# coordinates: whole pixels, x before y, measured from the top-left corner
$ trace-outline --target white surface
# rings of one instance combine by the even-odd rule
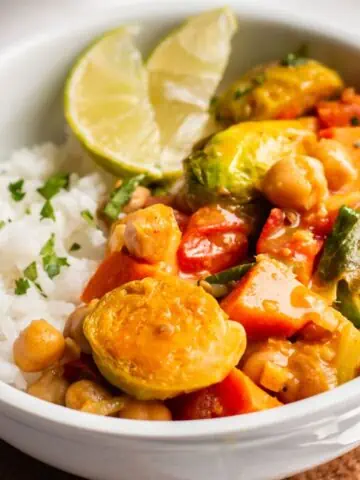
[[[0,383],[0,433],[3,438],[24,451],[50,464],[93,479],[111,480],[267,480],[284,477],[339,455],[360,443],[360,410],[358,406],[360,393],[360,378],[329,393],[277,409],[250,415],[207,421],[168,423],[135,422],[86,415],[39,401]],[[60,2],[40,0],[2,0],[0,26],[0,105],[0,146],[4,152],[21,144],[60,137],[62,128],[61,101],[62,82],[71,61],[93,35],[126,19],[146,18],[148,28],[144,30],[140,43],[145,51],[179,17],[201,8],[219,5],[220,1],[184,0],[175,3],[171,1],[67,0]],[[232,67],[228,73],[229,78],[252,64],[282,55],[307,40],[314,54],[342,71],[351,83],[360,79],[360,46],[354,22],[340,21],[336,28],[324,27],[326,9],[330,24],[344,14],[345,5],[355,5],[352,1],[330,2],[316,1],[287,2],[286,10],[298,6],[297,13],[286,13],[279,2],[227,0],[242,14],[242,28],[236,39]],[[323,12],[319,19],[309,19],[310,8]],[[272,23],[275,18],[288,19],[290,26]],[[359,6],[356,11],[347,11],[348,18],[359,18]]]

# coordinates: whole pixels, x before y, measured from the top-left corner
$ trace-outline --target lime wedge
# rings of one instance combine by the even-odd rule
[[[67,121],[75,134],[81,142],[90,152],[99,165],[118,176],[126,176],[144,173],[153,178],[159,178],[163,175],[159,164],[160,154],[159,131],[155,121],[154,112],[148,97],[148,75],[142,61],[141,55],[134,45],[129,29],[121,28],[106,34],[93,44],[79,59],[71,71],[65,87],[65,114]]]
[[[149,76],[149,89],[151,102],[155,111],[156,121],[159,127],[162,150],[161,163],[164,175],[168,177],[181,175],[182,169],[182,160],[187,157],[195,143],[212,132],[216,127],[209,113],[209,103],[222,77],[229,58],[231,47],[231,40],[237,28],[237,23],[234,13],[227,7],[203,13],[190,19],[181,27],[173,32],[160,43],[149,58],[147,65]]]

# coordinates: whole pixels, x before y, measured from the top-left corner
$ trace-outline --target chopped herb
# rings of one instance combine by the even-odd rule
[[[245,85],[241,87],[238,88],[234,93],[234,99],[237,100],[241,98],[251,92],[258,86],[259,86],[263,85],[266,79],[265,73],[262,72],[257,75],[253,78],[251,80],[252,84],[250,85]]]
[[[61,189],[69,189],[69,183],[70,175],[67,173],[60,173],[52,176],[45,182],[43,186],[36,190],[47,200],[49,200],[57,194],[58,194]]]
[[[283,66],[296,66],[305,64],[309,61],[307,57],[308,57],[308,47],[307,45],[303,45],[295,52],[293,52],[286,55],[279,63]]]
[[[116,220],[121,212],[123,207],[128,203],[131,198],[132,194],[138,185],[142,182],[146,175],[141,174],[124,181],[118,188],[114,189],[112,193],[110,194],[110,198],[103,211],[104,214],[111,220]]]
[[[33,282],[36,280],[38,275],[37,270],[36,262],[34,260],[24,271],[24,276],[28,279]]]
[[[264,72],[259,74],[255,77],[254,77],[252,81],[257,85],[263,85],[266,79],[265,73]]]
[[[25,210],[25,214],[28,215],[32,214],[31,213],[31,208],[29,207],[28,206]]]
[[[352,118],[351,116],[350,122],[352,126],[359,126],[360,124],[360,120],[357,116],[353,116]]]
[[[71,252],[80,250],[81,249],[81,245],[75,242],[75,244],[74,242],[70,248],[70,250]]]
[[[24,278],[20,278],[15,281],[15,294],[18,295],[22,295],[26,294],[27,290],[30,288],[30,284],[28,280]]]
[[[55,215],[53,207],[50,201],[51,200],[46,200],[40,212],[41,221],[42,220],[46,218],[49,218],[55,221]]]
[[[3,220],[1,220],[0,223],[0,231],[6,224],[7,223]]]
[[[70,265],[65,257],[58,257],[55,252],[54,248],[55,242],[55,237],[53,233],[50,238],[42,248],[40,252],[42,259],[43,267],[46,272],[51,279],[60,274],[61,267]]]
[[[94,225],[94,217],[92,213],[88,210],[83,210],[82,212],[81,210],[81,215],[84,220],[90,225]]]
[[[55,240],[55,236],[56,235],[52,234],[48,241],[45,243],[40,252],[40,255],[43,256],[52,255],[54,252]]]
[[[356,148],[360,148],[360,140],[357,140],[359,141],[355,141],[353,144],[353,147]]]
[[[244,86],[237,89],[234,93],[234,99],[237,100],[241,98],[251,92],[254,88],[253,84],[248,86]]]
[[[39,283],[35,282],[34,283],[34,284],[37,289],[44,298],[47,298],[47,296],[44,292],[42,288]]]
[[[10,191],[12,199],[17,202],[21,201],[25,196],[26,194],[23,190],[24,181],[25,180],[21,179],[16,182],[12,183],[9,184],[8,189]]]

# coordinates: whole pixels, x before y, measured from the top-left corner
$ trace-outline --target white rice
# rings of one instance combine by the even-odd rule
[[[22,389],[26,387],[26,379],[13,362],[12,353],[12,345],[19,332],[27,326],[32,320],[41,318],[45,319],[57,328],[62,330],[67,317],[78,303],[82,289],[104,254],[105,235],[95,224],[91,225],[80,214],[86,209],[96,217],[96,210],[107,191],[107,177],[96,169],[90,160],[85,158],[70,139],[64,146],[58,147],[50,143],[15,152],[7,162],[0,164],[0,220],[6,223],[0,230],[0,380]],[[55,210],[56,222],[49,219],[40,220],[40,212],[45,200],[37,191],[51,175],[60,172],[71,172],[69,190],[62,190],[50,200]],[[60,257],[66,257],[70,266],[61,267],[60,274],[51,280],[44,270],[40,250],[53,233],[55,237],[55,252]],[[23,276],[24,269],[35,260],[38,273],[38,282],[47,298],[44,298],[32,282],[25,295],[15,295],[15,281]],[[24,190],[26,194],[23,200],[16,202],[12,199],[7,186],[20,179],[24,179]],[[76,242],[82,247],[76,252],[70,252],[70,247]]]

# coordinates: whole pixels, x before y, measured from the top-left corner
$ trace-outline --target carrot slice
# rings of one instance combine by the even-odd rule
[[[152,265],[139,261],[123,251],[119,251],[111,254],[105,258],[89,281],[84,290],[81,299],[87,303],[96,298],[100,298],[110,291],[128,282],[135,280],[140,280],[147,277],[154,277],[168,274],[166,270],[165,264]]]
[[[311,321],[322,326],[322,319],[326,318],[331,324],[338,325],[335,311],[329,307],[324,299],[310,290],[295,279],[291,271],[285,265],[265,257],[257,263],[243,278],[235,289],[221,302],[221,306],[233,321],[237,321],[243,325],[250,339],[257,340],[268,338],[269,336],[290,337]]]

